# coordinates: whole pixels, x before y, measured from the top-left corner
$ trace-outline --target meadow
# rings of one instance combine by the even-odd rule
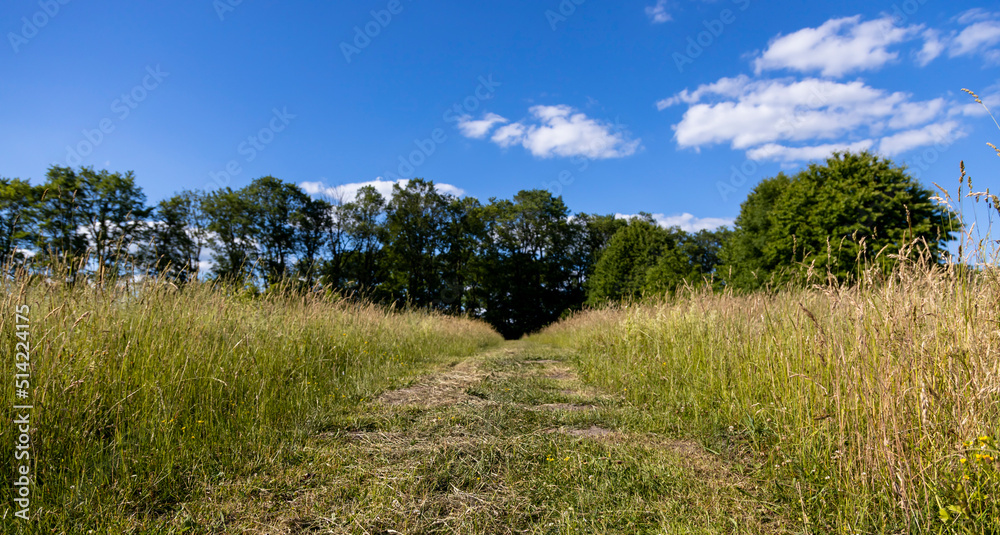
[[[14,517],[15,486],[0,486],[0,533],[93,533],[168,532],[185,532],[183,503],[200,500],[211,483],[247,477],[297,460],[303,441],[328,414],[351,411],[382,390],[405,383],[415,374],[445,360],[471,355],[502,340],[484,323],[423,312],[393,310],[369,304],[349,302],[332,295],[273,292],[262,297],[203,282],[179,286],[160,280],[114,285],[44,283],[37,277],[20,275],[6,281],[0,316],[0,343],[4,348],[4,378],[12,379],[16,371],[14,355],[19,324],[27,324],[31,358],[29,399],[17,400],[14,380],[3,380],[0,398],[34,404],[30,419],[32,492],[29,523]],[[23,462],[15,459],[16,425],[0,426],[0,480],[13,483]],[[11,402],[0,407],[0,418],[9,423],[19,417]],[[28,322],[16,316],[22,305],[29,306]]]
[[[739,295],[691,289],[673,299],[626,304],[580,313],[532,338],[537,342],[573,349],[581,378],[654,413],[678,435],[690,437],[727,462],[747,468],[773,505],[809,533],[997,533],[1000,527],[1000,283],[995,269],[969,270],[917,262],[903,262],[887,277],[867,275],[862,283],[850,286],[825,283],[803,288]]]

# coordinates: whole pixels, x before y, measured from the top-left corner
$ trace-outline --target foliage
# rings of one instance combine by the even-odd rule
[[[655,224],[651,216],[645,215],[633,219],[613,236],[595,266],[593,275],[587,279],[587,304],[594,306],[617,301],[638,299],[647,294],[665,294],[674,292],[679,286],[689,282],[698,283],[704,278],[711,277],[715,268],[719,263],[719,253],[726,231],[700,231],[691,235],[678,228],[663,228]]]
[[[23,254],[18,250],[30,244],[31,238],[31,218],[28,212],[35,203],[36,190],[26,180],[4,178],[0,177],[0,264],[14,259],[19,264],[23,259]]]
[[[538,329],[557,319],[563,311],[582,302],[583,291],[574,275],[574,235],[579,226],[569,221],[569,210],[561,199],[544,190],[525,190],[515,195],[512,201],[492,201],[485,211],[486,230],[482,247],[486,272],[482,285],[485,296],[485,319],[507,338],[515,338]]]
[[[150,232],[151,236],[149,252],[144,260],[151,274],[156,275],[164,275],[180,282],[186,282],[197,279],[199,271],[201,254],[208,241],[207,227],[208,222],[202,206],[204,195],[188,191],[173,196],[158,203]]]
[[[782,174],[761,182],[743,204],[732,235],[723,249],[724,266],[720,271],[732,288],[755,289],[769,282],[779,283],[800,279],[812,270],[843,281],[858,277],[856,267],[873,262],[887,273],[907,244],[922,242],[933,259],[938,260],[960,224],[955,215],[931,200],[935,195],[890,161],[868,153],[837,153],[823,165],[813,164],[792,178]]]

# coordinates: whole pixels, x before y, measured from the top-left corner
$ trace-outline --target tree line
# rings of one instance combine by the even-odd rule
[[[743,204],[734,228],[692,233],[659,226],[648,213],[630,219],[571,212],[561,199],[544,190],[524,190],[509,199],[480,200],[440,193],[432,181],[418,179],[395,184],[388,199],[370,185],[346,202],[312,197],[295,184],[266,175],[239,189],[224,188],[210,192],[182,191],[150,207],[133,174],[52,166],[42,184],[0,177],[0,253],[14,264],[38,271],[59,264],[70,281],[85,276],[101,282],[138,274],[162,277],[181,284],[201,277],[260,291],[292,285],[482,318],[508,338],[538,329],[574,309],[653,294],[667,294],[688,283],[752,290],[774,282],[788,282],[807,269],[822,269],[841,279],[849,279],[858,259],[871,252],[900,246],[908,240],[922,239],[937,259],[956,225],[956,217],[931,201],[932,194],[890,162],[865,153],[839,154],[792,177],[782,174],[761,182]],[[203,271],[201,258],[211,256],[211,268]]]

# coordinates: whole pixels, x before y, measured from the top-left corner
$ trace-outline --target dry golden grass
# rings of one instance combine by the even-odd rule
[[[651,404],[696,436],[723,435],[759,467],[781,499],[799,506],[802,523],[814,529],[855,532],[996,530],[1000,527],[1000,468],[996,461],[996,440],[1000,427],[1000,283],[992,269],[978,271],[914,263],[902,265],[888,280],[854,287],[825,286],[746,296],[697,292],[670,302],[628,305],[583,313],[544,332],[536,339],[579,349],[584,379],[628,396],[636,404]]]

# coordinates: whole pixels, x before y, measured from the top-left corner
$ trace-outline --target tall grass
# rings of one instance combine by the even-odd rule
[[[0,314],[0,340],[4,356],[0,385],[0,417],[5,423],[0,429],[0,503],[3,518],[0,533],[125,533],[158,525],[157,518],[178,514],[178,505],[196,496],[208,483],[263,471],[272,464],[294,459],[299,440],[322,423],[325,414],[352,406],[450,356],[466,355],[499,342],[501,338],[483,323],[419,312],[394,312],[369,304],[354,304],[330,297],[295,294],[249,297],[201,282],[180,287],[160,281],[99,287],[85,284],[55,285],[21,274],[5,283]],[[32,520],[27,523],[13,518],[14,442],[14,390],[15,306],[30,305],[32,433]]]
[[[994,268],[973,273],[959,265],[943,266],[918,262],[901,263],[890,278],[849,287],[832,285],[742,296],[696,291],[669,302],[624,305],[580,314],[539,334],[537,340],[578,349],[583,378],[655,408],[681,432],[703,437],[708,444],[721,438],[757,471],[776,500],[813,532],[870,533],[906,532],[917,533],[948,532],[994,533],[1000,532],[1000,469],[997,440],[1000,435],[1000,281]]]

